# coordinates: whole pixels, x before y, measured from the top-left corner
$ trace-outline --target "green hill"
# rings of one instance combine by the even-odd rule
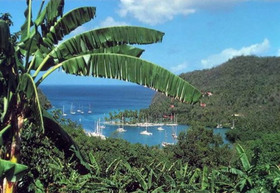
[[[212,92],[212,96],[205,95],[201,100],[201,103],[205,103],[207,107],[201,107],[201,104],[190,105],[177,102],[170,99],[161,94],[156,94],[149,109],[149,114],[156,117],[156,113],[161,112],[161,116],[175,113],[178,118],[178,122],[190,124],[198,122],[205,125],[214,127],[220,124],[224,127],[231,127],[234,119],[236,127],[245,127],[245,123],[255,130],[265,129],[270,131],[279,127],[280,111],[280,59],[279,57],[268,57],[242,56],[232,59],[221,65],[211,69],[181,74],[181,77],[185,79],[198,88],[203,92]],[[170,107],[174,104],[174,108]]]

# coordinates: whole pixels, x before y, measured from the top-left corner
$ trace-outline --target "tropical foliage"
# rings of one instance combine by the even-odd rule
[[[208,151],[209,153],[213,152],[212,138],[219,138],[218,136],[204,135],[201,137],[200,132],[207,133],[211,133],[209,129],[202,129],[201,127],[193,128],[185,133],[185,137],[180,137],[177,145],[162,149],[156,146],[152,147],[145,146],[138,144],[131,144],[124,140],[111,138],[104,140],[86,136],[81,127],[72,121],[61,118],[60,122],[66,130],[75,140],[83,153],[85,154],[90,166],[90,173],[83,175],[79,174],[75,168],[75,163],[69,163],[49,140],[43,136],[41,139],[42,143],[35,142],[30,144],[33,151],[28,152],[29,155],[22,156],[28,159],[23,162],[31,162],[36,165],[22,180],[24,186],[19,189],[22,192],[34,191],[39,189],[46,192],[92,192],[96,191],[105,192],[201,192],[278,192],[280,187],[280,171],[278,165],[262,164],[256,164],[257,157],[250,159],[247,155],[245,151],[240,145],[236,145],[234,149],[225,148],[222,144],[215,147],[216,152],[215,157],[205,156],[203,164],[199,165],[196,162],[188,161],[186,157],[178,157],[176,152],[192,151],[199,157],[204,155]],[[189,138],[196,139],[201,148],[194,149],[180,145],[188,143]],[[38,156],[40,152],[44,157],[40,163],[29,157]],[[45,145],[52,149],[42,148]],[[205,141],[211,142],[205,145]]]
[[[61,42],[65,36],[80,26],[94,18],[96,13],[95,7],[80,7],[63,14],[64,0],[49,0],[45,6],[45,1],[43,0],[37,16],[33,18],[32,0],[26,0],[27,7],[24,13],[26,19],[19,32],[11,35],[10,30],[12,23],[10,14],[1,14],[0,19],[0,96],[1,101],[0,108],[0,134],[1,143],[0,162],[4,167],[1,177],[1,187],[4,192],[16,192],[16,180],[26,167],[19,164],[21,154],[25,151],[21,148],[22,132],[30,131],[26,139],[33,139],[32,131],[41,133],[50,138],[57,148],[63,151],[65,157],[76,164],[79,173],[88,173],[90,169],[73,140],[53,118],[49,113],[42,108],[37,88],[51,73],[60,68],[69,74],[98,77],[113,78],[132,82],[152,88],[185,102],[193,103],[199,100],[201,96],[201,92],[181,78],[156,65],[139,58],[143,50],[130,45],[134,44],[150,44],[162,41],[164,33],[150,29],[130,26],[120,27],[112,27],[92,30],[73,37]],[[42,182],[36,181],[36,186],[41,186]]]

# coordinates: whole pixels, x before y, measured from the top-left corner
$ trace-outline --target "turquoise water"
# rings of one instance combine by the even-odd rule
[[[104,120],[104,117],[108,117],[108,113],[116,111],[116,112],[127,109],[130,110],[134,110],[148,107],[155,93],[153,90],[140,86],[122,86],[118,85],[110,86],[112,85],[101,86],[97,85],[83,86],[51,86],[49,85],[40,87],[45,95],[46,95],[52,104],[54,109],[64,109],[65,117],[77,122],[81,124],[86,131],[94,131],[96,124],[99,119]],[[178,135],[180,131],[187,129],[188,125],[178,125],[176,128],[171,126],[163,126],[164,130],[158,132],[157,127],[148,127],[148,131],[154,133],[150,136],[142,135],[139,133],[146,128],[140,127],[132,127],[126,126],[125,129],[128,130],[124,133],[117,133],[116,130],[119,127],[116,125],[106,125],[106,129],[103,129],[103,134],[108,137],[117,137],[122,138],[132,143],[140,143],[150,145],[158,145],[165,141],[171,143],[175,142],[171,134],[176,130]],[[214,129],[214,133],[220,133],[225,140],[225,129]],[[74,115],[70,114],[71,105],[76,114]],[[78,109],[82,110],[84,114],[77,112]],[[91,115],[87,112],[91,110]]]

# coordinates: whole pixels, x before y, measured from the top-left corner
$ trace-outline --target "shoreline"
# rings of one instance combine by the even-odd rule
[[[158,127],[166,125],[167,126],[178,126],[178,124],[174,123],[151,123],[145,122],[147,123],[127,123],[123,124],[124,126],[139,127],[151,127],[160,126]],[[105,125],[122,125],[122,123],[121,122],[117,122],[111,121],[113,122],[104,122]]]

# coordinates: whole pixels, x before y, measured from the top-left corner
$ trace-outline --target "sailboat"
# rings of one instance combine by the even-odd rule
[[[148,136],[152,135],[152,133],[147,131],[147,126],[146,124],[146,129],[143,131],[139,133],[143,135],[148,135]]]
[[[172,125],[172,132],[173,130],[172,136],[175,141],[178,137],[177,134],[177,127],[178,123],[177,125],[177,119],[175,117],[175,113],[174,115],[174,125]]]
[[[84,114],[83,107],[82,105],[82,110],[79,112],[82,114]]]
[[[175,141],[178,137],[177,134],[177,127],[176,126],[172,126],[172,132],[173,130],[172,136]]]
[[[102,129],[100,127],[100,118],[97,122],[97,124],[94,132],[88,133],[90,137],[91,136],[95,137],[99,137],[104,140],[107,138],[102,134]]]
[[[128,131],[124,129],[123,122],[123,116],[122,118],[122,126],[121,126],[115,131],[120,132],[125,132]]]
[[[74,115],[75,114],[77,113],[73,111],[73,103],[71,103],[70,114]]]
[[[81,106],[79,104],[79,108],[77,110],[78,113],[81,113]]]
[[[64,116],[64,117],[68,115],[64,112],[64,104],[63,106],[63,111],[62,116]]]
[[[91,106],[89,103],[89,107],[88,114],[91,114],[92,113]]]
[[[167,138],[167,135],[165,130],[165,141],[163,141],[161,145],[164,147],[168,146],[169,145],[174,145],[174,143],[172,143],[166,142]]]

